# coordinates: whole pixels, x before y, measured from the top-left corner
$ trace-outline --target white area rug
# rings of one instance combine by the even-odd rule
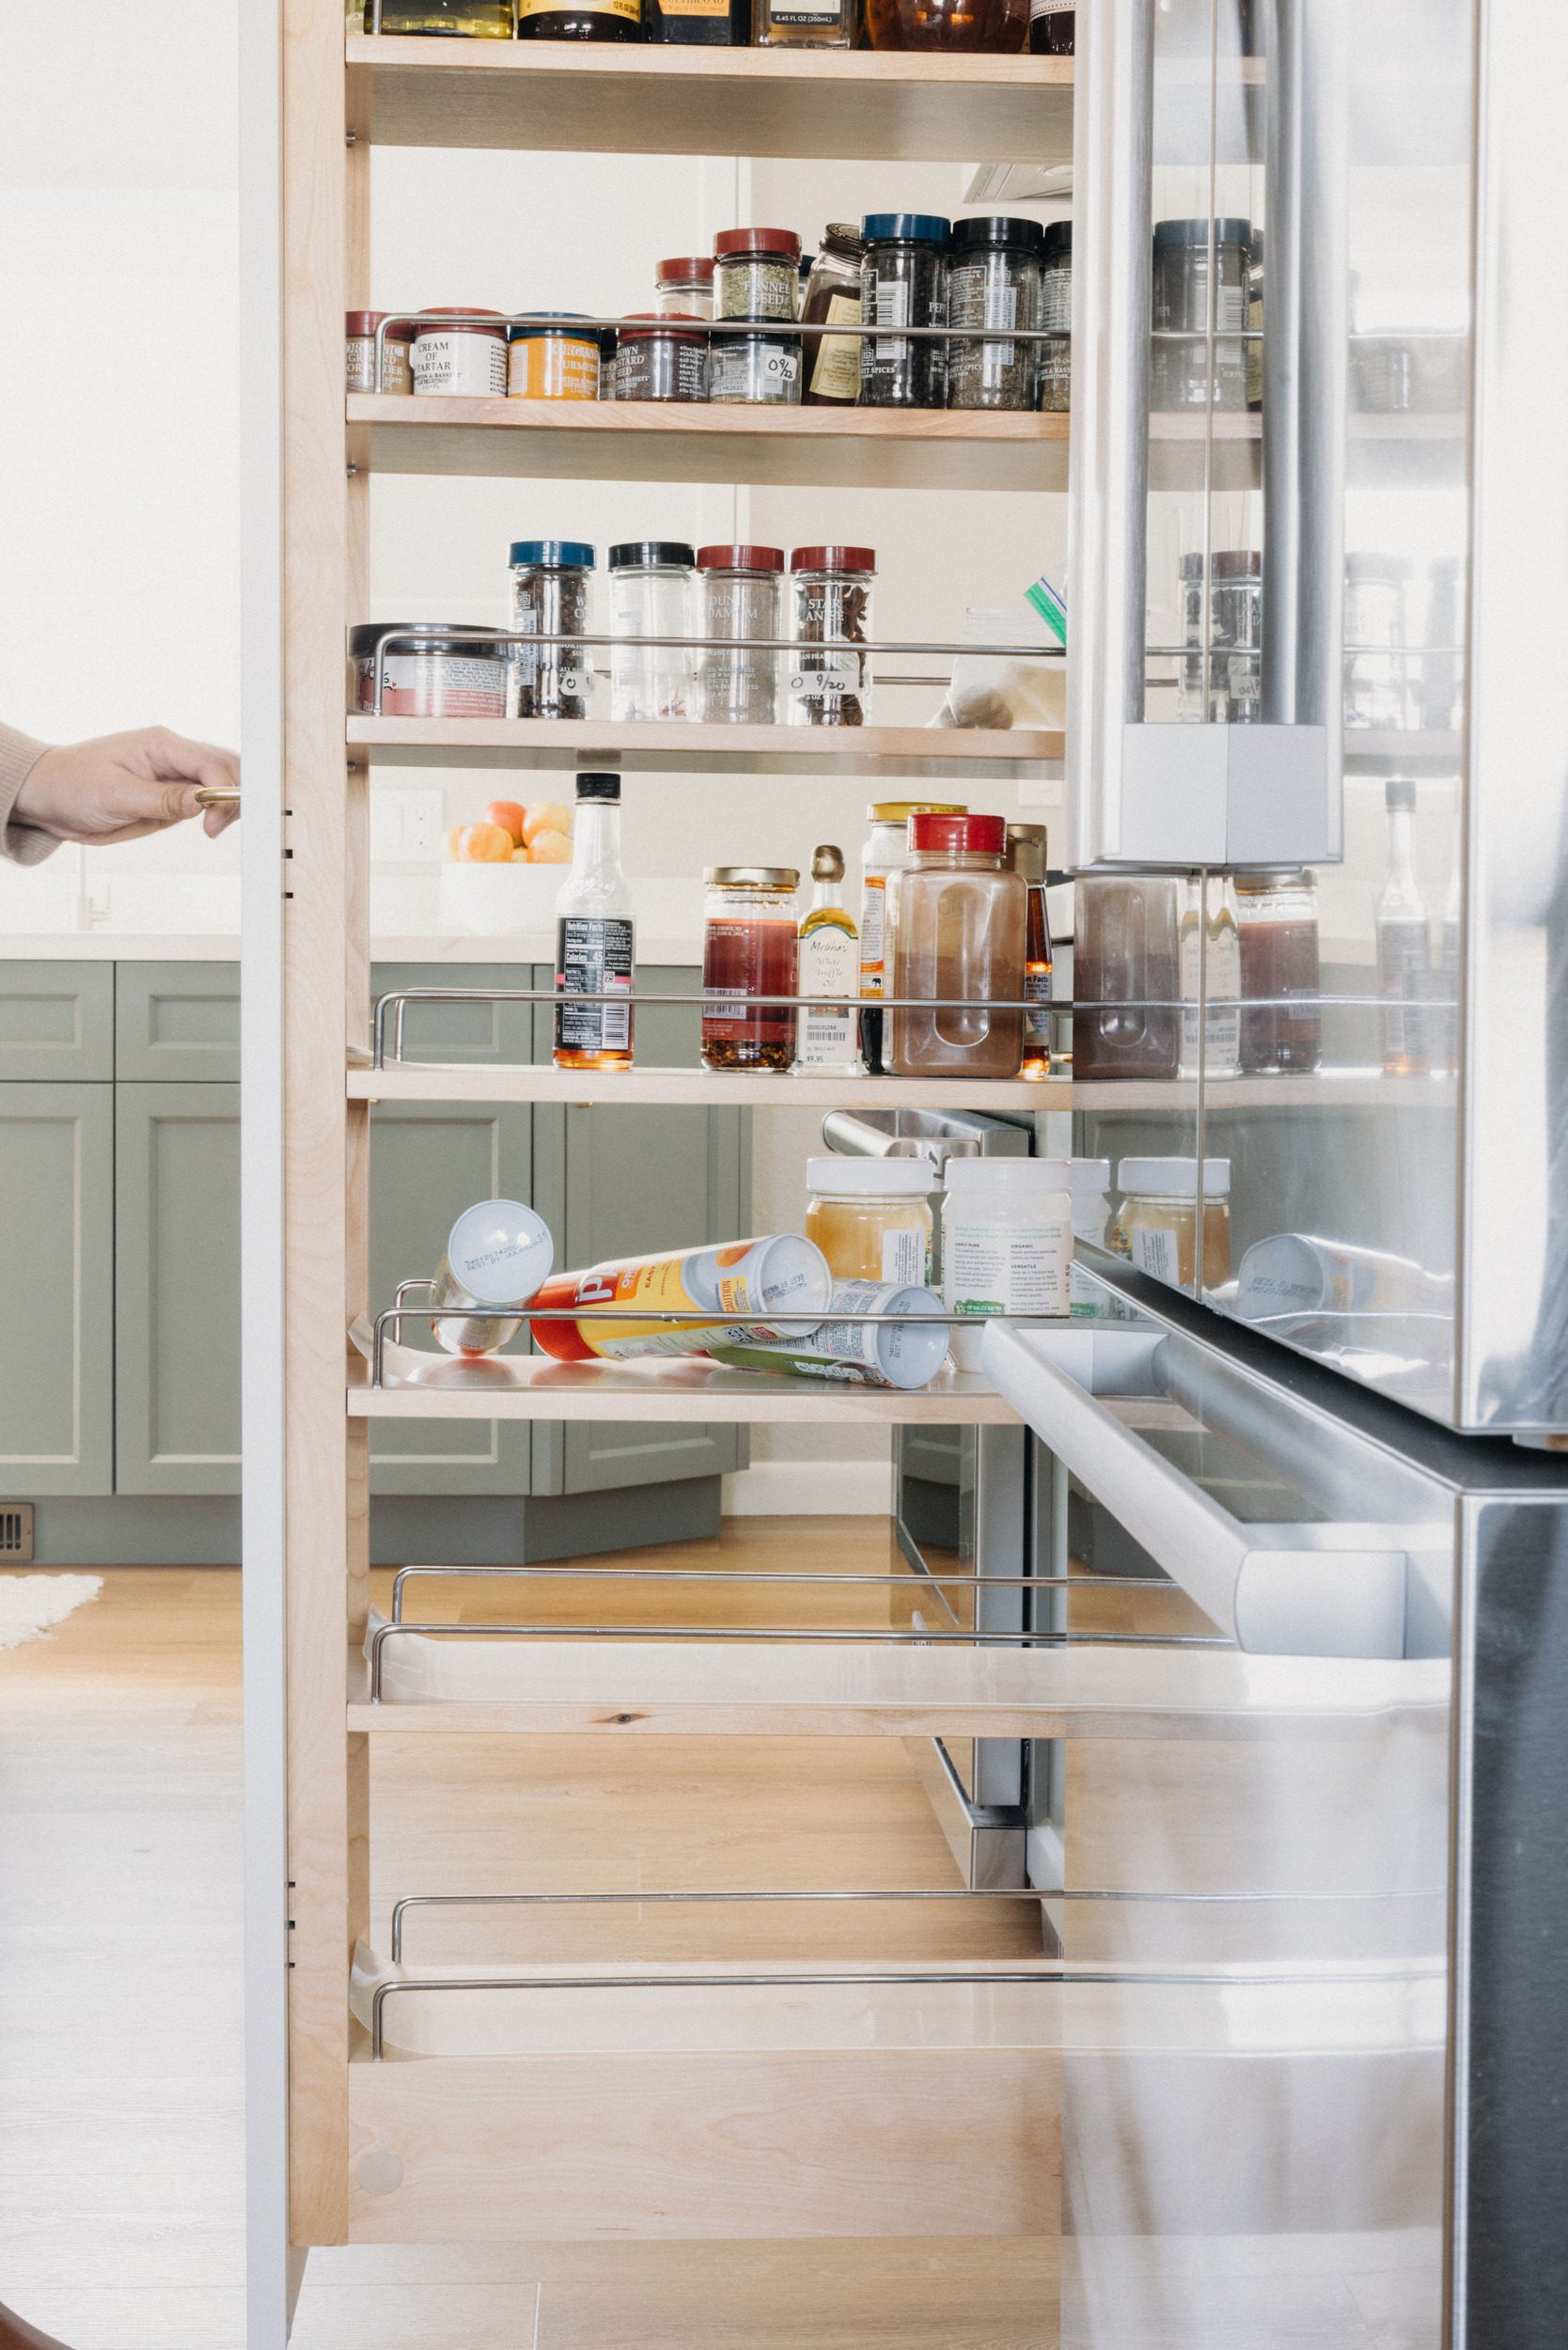
[[[0,1650],[13,1648],[39,1638],[82,1606],[96,1598],[102,1590],[102,1578],[94,1575],[30,1574],[0,1574]]]

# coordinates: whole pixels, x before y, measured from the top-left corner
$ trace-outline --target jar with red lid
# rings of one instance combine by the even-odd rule
[[[453,307],[418,313],[415,321],[412,357],[413,390],[415,394],[469,397],[505,397],[508,378],[507,328],[504,315],[491,310]]]
[[[681,319],[676,314],[633,313],[634,320],[650,323],[626,324],[618,330],[615,369],[616,400],[706,401],[708,394],[708,337],[698,321],[695,331],[683,330]]]
[[[1014,1077],[1022,1068],[1024,1031],[1021,1011],[991,1010],[993,1003],[1019,1004],[1024,988],[1028,889],[1022,876],[1006,866],[1006,822],[1001,816],[916,813],[909,819],[909,863],[887,885],[893,996],[917,1008],[887,1010],[888,1067],[898,1076]]]
[[[776,721],[777,652],[772,647],[780,634],[780,604],[785,558],[781,548],[745,544],[703,546],[697,551],[700,634],[710,644],[700,656],[699,714],[704,722],[769,725]],[[715,643],[712,640],[760,640],[754,651],[745,643]]]
[[[376,333],[388,314],[366,310],[346,312],[346,387],[349,393],[411,394],[413,386],[409,354],[415,330],[411,320],[396,320],[387,325],[383,339],[381,380],[377,380]]]
[[[874,551],[865,547],[831,545],[796,549],[792,556],[792,616],[788,717],[791,725],[857,726],[870,722],[870,654],[862,650],[871,639],[871,593],[876,563]]]
[[[672,257],[659,261],[655,270],[655,312],[662,316],[682,316],[709,320],[713,317],[714,262],[710,256]]]
[[[719,232],[714,238],[713,315],[716,319],[787,323],[798,318],[801,243],[792,230],[762,227]]]

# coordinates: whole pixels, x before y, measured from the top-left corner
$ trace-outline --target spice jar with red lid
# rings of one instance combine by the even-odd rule
[[[507,324],[503,314],[486,309],[453,306],[421,312],[415,318],[412,354],[413,389],[415,394],[471,397],[505,397],[508,388]]]
[[[346,312],[346,389],[351,393],[411,394],[413,386],[409,354],[415,330],[412,320],[395,320],[386,326],[383,340],[381,381],[377,381],[376,333],[388,314],[368,310]]]
[[[919,812],[909,818],[909,863],[888,881],[888,909],[894,1007],[888,1010],[888,1066],[894,1074],[1010,1077],[1019,1073],[1023,1057],[1023,1014],[991,1008],[999,1002],[1017,1006],[1023,994],[1028,891],[1024,878],[1006,865],[1006,822],[1001,816]]]
[[[703,546],[697,551],[700,634],[711,647],[700,655],[700,717],[708,723],[771,725],[776,721],[777,652],[772,647],[780,634],[780,604],[785,558],[781,548],[745,544]],[[738,639],[760,639],[757,650],[745,643],[713,643]]]
[[[714,238],[713,316],[720,320],[789,322],[797,320],[801,247],[799,236],[792,230],[763,227],[720,231]]]
[[[711,319],[713,315],[714,260],[709,256],[692,256],[663,258],[655,266],[655,310],[657,314]]]
[[[862,650],[871,638],[871,594],[876,564],[875,552],[866,547],[831,545],[798,548],[792,556],[792,650],[790,654],[788,720],[791,725],[857,726],[870,722],[870,655]]]
[[[616,332],[615,397],[619,400],[705,401],[708,395],[708,337],[699,321],[685,328],[680,316],[640,312],[632,318],[651,322],[624,325]]]

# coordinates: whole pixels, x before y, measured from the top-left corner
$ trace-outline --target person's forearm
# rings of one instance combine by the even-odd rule
[[[36,863],[50,854],[57,843],[53,838],[24,823],[12,822],[14,806],[30,771],[48,745],[19,731],[0,725],[0,855],[26,864]]]

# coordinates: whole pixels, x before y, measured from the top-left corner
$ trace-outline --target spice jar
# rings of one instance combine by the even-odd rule
[[[1081,875],[1075,884],[1073,1042],[1073,1077],[1173,1077],[1179,1058],[1177,882],[1168,875]]]
[[[791,725],[858,726],[869,722],[870,656],[851,649],[866,645],[870,639],[871,587],[875,577],[875,554],[869,548],[850,546],[823,546],[796,549],[791,557],[793,649],[790,654],[788,721]]]
[[[808,1199],[804,1227],[806,1235],[821,1249],[836,1279],[862,1279],[924,1286],[931,1278],[933,1225],[931,1194],[936,1181],[932,1165],[924,1159],[822,1156],[808,1159],[806,1172]]]
[[[1070,1312],[1074,1238],[1070,1163],[1059,1159],[952,1156],[946,1161],[942,1243],[944,1300],[948,1309],[972,1324],[953,1329],[950,1343],[955,1362],[962,1370],[980,1370],[984,1321],[998,1314],[1064,1316]]]
[[[623,327],[618,331],[615,370],[615,396],[618,400],[704,401],[708,395],[708,338],[705,332],[682,331],[671,314],[654,324]],[[655,320],[655,313],[639,313],[635,318]]]
[[[803,289],[801,317],[803,325],[858,324],[861,315],[861,270],[865,245],[855,224],[829,223]],[[807,335],[803,342],[803,400],[806,404],[855,404],[859,397],[859,339],[855,336]]]
[[[1407,726],[1409,714],[1409,666],[1406,650],[1405,598],[1412,572],[1412,563],[1397,556],[1359,552],[1346,555],[1343,626],[1346,648],[1344,725],[1397,730]]]
[[[1230,1160],[1211,1157],[1202,1162],[1202,1234],[1200,1269],[1198,1237],[1199,1162],[1194,1158],[1123,1158],[1118,1172],[1122,1199],[1106,1237],[1107,1247],[1151,1277],[1197,1293],[1200,1268],[1204,1292],[1221,1287],[1231,1277]]]
[[[863,219],[862,318],[878,328],[948,326],[950,222],[939,216],[902,213],[875,213]],[[947,374],[946,344],[939,338],[915,340],[905,336],[880,333],[860,339],[860,402],[865,405],[939,408],[946,404]]]
[[[510,326],[508,391],[511,397],[597,400],[599,395],[600,344],[597,331],[584,327],[574,332],[571,326],[540,326],[533,323]],[[538,317],[567,321],[579,319],[585,314],[539,312]]]
[[[1070,408],[1071,382],[1072,270],[1073,224],[1067,220],[1046,225],[1043,239],[1040,295],[1036,324],[1058,338],[1037,345],[1038,404],[1043,411],[1064,414]]]
[[[714,262],[707,256],[669,258],[655,264],[655,313],[662,316],[681,316],[712,320],[713,311]]]
[[[700,1058],[710,1070],[768,1070],[787,1073],[795,1058],[796,1012],[791,1004],[747,1005],[758,996],[793,997],[797,991],[796,869],[754,866],[707,869],[705,875],[703,983]]]
[[[349,641],[354,709],[374,713],[377,648],[384,643],[382,716],[425,718],[505,717],[510,649],[505,641],[443,634],[441,623],[397,624],[379,622],[353,627]]]
[[[512,629],[525,635],[561,636],[589,632],[590,577],[595,564],[595,548],[587,542],[540,540],[512,543],[510,552]],[[579,643],[512,647],[509,714],[523,719],[586,719],[590,713],[593,676],[591,652]]]
[[[1262,658],[1262,557],[1257,550],[1217,550],[1211,555],[1208,640],[1210,650],[1207,717],[1211,723],[1256,724],[1261,716]],[[1182,665],[1178,699],[1179,717],[1197,723],[1205,716],[1202,682],[1204,631],[1201,552],[1184,555],[1180,560],[1184,642],[1189,650]]]
[[[1029,0],[867,0],[866,20],[870,47],[885,51],[940,50],[954,53],[1011,54],[1024,48],[1029,23]]]
[[[1040,306],[1042,228],[1032,220],[1005,216],[985,216],[962,220],[953,227],[950,244],[949,314],[953,328],[1032,328]],[[1034,408],[1036,386],[1035,345],[1028,341],[965,338],[949,344],[948,404],[952,409],[1025,411]]]
[[[614,643],[611,651],[612,717],[616,722],[693,718],[696,706],[695,655],[693,650],[695,560],[691,545],[682,542],[624,542],[610,548],[608,563],[611,596],[611,631],[613,638],[684,638],[686,644],[662,645]]]
[[[517,39],[557,41],[626,42],[645,41],[648,37],[642,0],[518,0]]]
[[[1027,936],[1027,885],[1005,865],[1006,823],[1001,816],[917,814],[909,822],[909,862],[891,885],[892,995],[922,1006],[914,1010],[890,1009],[887,1025],[887,1065],[896,1075],[1016,1076],[1024,1054],[1022,1012],[988,1009],[993,1000],[1017,1005],[1022,994]]]
[[[866,816],[872,828],[863,852],[860,925],[860,991],[862,998],[879,996],[886,992],[888,946],[887,916],[888,886],[892,877],[906,869],[908,858],[908,819],[921,813],[962,815],[969,812],[961,803],[870,803]],[[883,1074],[884,1015],[881,1010],[863,1006],[861,1016],[862,1048],[868,1071]]]
[[[385,35],[447,35],[510,39],[513,31],[511,0],[383,0],[380,31]],[[366,14],[368,23],[371,13],[370,0],[367,0]]]
[[[847,48],[854,45],[857,24],[857,0],[754,0],[753,40],[760,47],[824,48]]]
[[[755,652],[742,646],[715,647],[700,654],[700,715],[704,722],[769,725],[777,721],[777,654],[766,642],[780,637],[784,551],[772,547],[749,545],[713,545],[698,549],[697,558],[700,634],[704,639],[754,638],[764,642]]]
[[[790,322],[797,318],[800,239],[793,231],[767,227],[734,229],[715,234],[713,287],[714,319]]]
[[[1240,948],[1240,994],[1245,1000],[1240,1022],[1239,1053],[1241,1070],[1247,1073],[1295,1073],[1316,1070],[1321,1058],[1320,964],[1316,874],[1309,870],[1238,874],[1235,879]]]
[[[476,397],[504,396],[507,388],[507,331],[503,315],[493,310],[454,308],[443,312],[420,312],[415,320],[412,356],[413,391],[416,395]]]
[[[801,339],[795,336],[736,333],[715,335],[712,341],[709,364],[709,400],[716,404],[799,404],[801,398]]]
[[[1154,227],[1152,306],[1152,344],[1151,399],[1153,408],[1168,411],[1212,406],[1220,410],[1244,410],[1247,392],[1245,332],[1249,316],[1251,226],[1245,218],[1165,220]],[[1215,272],[1213,384],[1209,375],[1209,248],[1212,225]]]
[[[350,393],[410,394],[414,386],[409,355],[415,330],[412,321],[400,320],[387,325],[383,338],[382,381],[377,382],[376,330],[388,314],[366,310],[346,312],[346,389]]]

